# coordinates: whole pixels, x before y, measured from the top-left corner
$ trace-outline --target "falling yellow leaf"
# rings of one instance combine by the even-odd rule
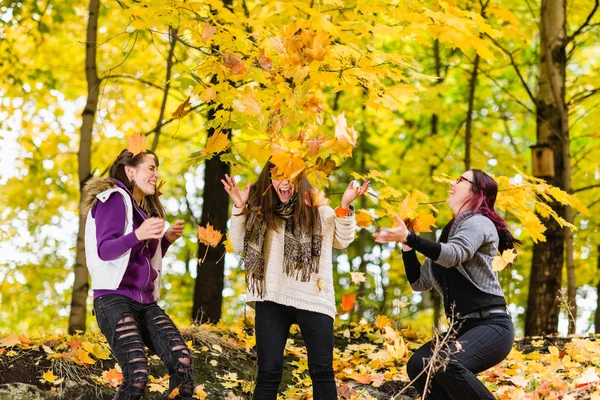
[[[505,268],[510,264],[513,263],[517,255],[516,249],[508,249],[503,251],[502,255],[495,256],[492,262],[492,269],[497,272],[501,271]]]
[[[331,202],[326,196],[324,191],[320,190],[316,188],[312,188],[312,198],[315,206],[319,207],[322,206],[329,206]]]
[[[135,156],[140,153],[147,151],[147,137],[141,133],[137,133],[130,138],[128,138],[128,146],[127,150],[131,152]]]
[[[270,160],[275,166],[271,172],[274,180],[282,180],[286,179],[293,180],[305,169],[306,165],[304,160],[296,155],[289,152],[281,152],[272,156]]]
[[[201,155],[203,157],[208,156],[214,154],[218,154],[223,152],[227,150],[230,145],[230,142],[227,134],[220,132],[216,132],[208,138],[207,143],[205,149],[202,150]]]
[[[191,96],[188,96],[184,102],[180,104],[176,110],[172,113],[172,117],[175,119],[180,119],[186,116],[189,112],[190,100]]]
[[[342,156],[352,156],[352,149],[356,146],[356,142],[358,134],[353,127],[348,127],[344,112],[338,116],[333,118],[335,125],[335,139],[326,142],[322,147],[327,147],[330,151],[338,154]]]
[[[367,228],[373,225],[373,218],[370,212],[366,210],[363,209],[356,211],[355,218],[357,226],[361,227],[362,228]]]
[[[350,272],[351,276],[351,279],[353,283],[358,284],[366,281],[366,277],[365,277],[364,273],[360,272]]]
[[[198,239],[204,244],[211,247],[215,247],[219,244],[221,240],[223,235],[220,231],[216,230],[208,223],[206,227],[198,226]]]
[[[226,234],[226,239],[223,243],[225,247],[226,252],[232,254],[236,252],[231,244],[230,236],[229,235],[229,231],[227,231]]]
[[[321,278],[318,278],[317,281],[317,285],[319,292],[321,292],[323,288],[323,284]]]

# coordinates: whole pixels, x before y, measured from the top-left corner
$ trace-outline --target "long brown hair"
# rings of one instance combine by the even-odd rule
[[[271,229],[276,230],[275,213],[275,206],[278,204],[279,200],[271,181],[271,170],[276,167],[273,163],[267,161],[257,179],[251,186],[249,195],[248,204],[251,211],[259,211],[267,225]],[[304,171],[294,179],[294,184],[297,195],[293,219],[303,232],[314,232],[320,228],[320,218],[317,206],[312,206],[315,202],[312,185],[309,181]]]
[[[150,150],[147,150],[135,155],[125,148],[119,155],[113,163],[110,168],[109,176],[114,179],[118,180],[126,186],[132,194],[133,192],[135,184],[133,180],[129,180],[125,168],[127,166],[135,168],[144,162],[146,156],[153,157],[158,169],[159,163],[158,159],[155,153]],[[145,196],[142,200],[140,207],[145,211],[148,216],[156,216],[160,218],[164,218],[166,214],[164,208],[160,202],[157,189],[154,194]]]

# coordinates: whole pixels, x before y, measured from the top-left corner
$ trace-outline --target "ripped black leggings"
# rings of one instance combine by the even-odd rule
[[[160,357],[167,367],[170,378],[170,384],[169,393],[178,388],[179,394],[175,399],[191,399],[194,392],[194,386],[191,354],[178,329],[162,309],[156,304],[142,304],[121,295],[105,295],[94,300],[94,307],[99,327],[106,338],[114,356],[123,371],[123,382],[114,398],[116,400],[129,400],[140,399],[144,393],[148,380],[149,371],[148,360],[145,353],[145,345],[152,351]]]

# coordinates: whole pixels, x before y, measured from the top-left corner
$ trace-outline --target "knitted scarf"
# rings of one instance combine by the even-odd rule
[[[296,192],[288,202],[278,204],[275,209],[276,216],[285,220],[284,250],[284,272],[289,276],[294,276],[304,282],[310,281],[311,275],[318,272],[319,261],[322,241],[320,220],[316,220],[316,227],[313,232],[304,232],[296,226],[293,216],[297,200]],[[244,264],[246,271],[246,283],[249,290],[262,298],[264,294],[265,276],[264,242],[267,230],[267,225],[259,211],[250,211],[245,227],[244,248]]]

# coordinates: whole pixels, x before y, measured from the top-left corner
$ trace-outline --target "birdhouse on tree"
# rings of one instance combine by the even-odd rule
[[[537,144],[530,147],[532,151],[532,172],[533,176],[543,178],[550,178],[554,177],[555,173],[554,164],[554,154],[553,150],[551,146],[546,144]]]

